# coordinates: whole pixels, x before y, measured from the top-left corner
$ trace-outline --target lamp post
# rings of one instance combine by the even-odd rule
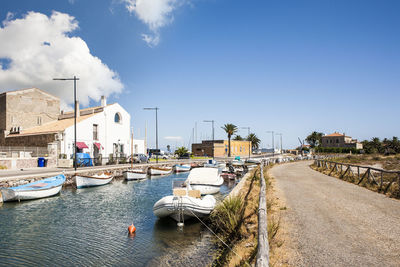
[[[249,141],[249,159],[251,156],[251,141],[250,140],[246,140]],[[247,129],[248,131],[248,138],[250,135],[250,127],[239,127],[242,129]]]
[[[158,107],[155,107],[151,108],[144,108],[144,110],[155,110],[156,118],[156,152],[157,150],[156,157],[156,163],[158,163],[158,152],[159,154],[158,149],[158,112],[159,108]]]
[[[274,131],[267,131],[267,133],[271,133],[272,139],[272,146],[273,158],[274,156]]]
[[[73,80],[74,82],[74,169],[76,173],[77,167],[77,160],[76,156],[77,152],[77,145],[76,147],[77,139],[77,132],[76,125],[77,113],[77,109],[76,90],[76,81],[80,79],[75,76],[72,78],[53,78],[53,80],[58,80],[62,81]]]
[[[280,133],[276,133],[276,135],[280,135],[280,140],[281,154],[283,154],[282,145],[282,135],[284,134]]]
[[[216,121],[212,120],[205,120],[202,122],[211,122],[212,124],[212,142],[213,140],[212,145],[212,149],[213,159],[214,157],[214,122]]]

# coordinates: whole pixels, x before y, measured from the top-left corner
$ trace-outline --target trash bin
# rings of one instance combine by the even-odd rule
[[[39,158],[38,159],[38,167],[45,167],[45,158],[41,157]]]
[[[48,159],[44,159],[44,167],[47,167]]]

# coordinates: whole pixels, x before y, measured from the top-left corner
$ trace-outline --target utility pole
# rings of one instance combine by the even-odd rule
[[[274,145],[274,131],[267,131],[267,133],[271,133],[272,137],[272,150],[273,156],[274,158],[274,153],[275,155],[274,150],[275,150]]]
[[[76,159],[77,153],[77,144],[76,146],[77,140],[77,131],[76,127],[77,111],[78,113],[77,108],[76,89],[76,81],[80,79],[75,76],[72,78],[53,78],[53,80],[58,80],[62,81],[73,80],[74,82],[74,169],[76,174],[77,166],[77,157]]]
[[[144,108],[144,110],[155,110],[156,118],[156,152],[157,150],[156,157],[156,163],[158,163],[158,153],[159,155],[158,146],[158,112],[159,108],[158,107],[155,107],[151,108]]]

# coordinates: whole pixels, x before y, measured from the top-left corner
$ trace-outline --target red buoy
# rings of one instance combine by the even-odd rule
[[[133,234],[136,230],[136,228],[132,222],[132,226],[131,224],[128,228],[129,234]]]

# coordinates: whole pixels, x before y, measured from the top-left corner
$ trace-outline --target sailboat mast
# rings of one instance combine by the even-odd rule
[[[131,169],[133,169],[133,126],[131,129]]]

